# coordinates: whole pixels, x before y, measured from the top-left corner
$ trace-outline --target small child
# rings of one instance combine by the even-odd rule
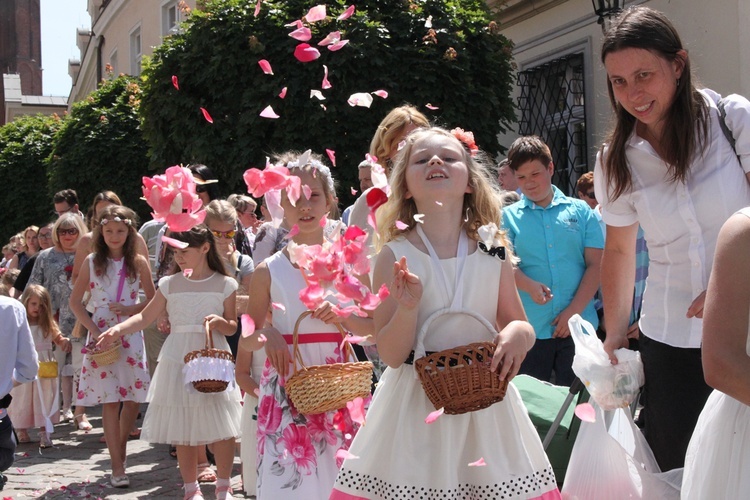
[[[36,426],[39,430],[40,448],[52,447],[49,426],[59,422],[60,414],[57,394],[58,380],[56,375],[50,378],[39,378],[35,381],[19,385],[10,392],[13,399],[8,411],[15,425],[19,443],[29,443],[31,439],[27,430]],[[26,309],[28,320],[40,363],[54,362],[53,344],[65,350],[70,350],[70,341],[63,337],[53,317],[50,295],[46,289],[39,285],[28,285],[20,299]]]
[[[142,310],[155,293],[147,258],[137,253],[136,215],[131,209],[118,205],[110,205],[101,212],[92,233],[93,252],[85,258],[70,298],[70,306],[79,321],[89,332],[88,346],[98,338],[102,330],[115,325]],[[102,416],[104,432],[112,464],[111,484],[115,487],[129,487],[129,480],[125,473],[127,439],[139,412],[139,404],[145,401],[150,380],[145,356],[142,332],[138,331],[123,338],[118,361],[100,367],[89,351],[84,356],[76,403],[81,406],[103,405]],[[89,303],[94,309],[90,318],[83,302],[86,291],[92,293]],[[138,290],[142,287],[146,296],[146,301],[138,303]]]

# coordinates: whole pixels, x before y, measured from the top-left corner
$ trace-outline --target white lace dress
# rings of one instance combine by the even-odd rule
[[[159,291],[167,298],[167,308],[171,324],[171,330],[160,352],[158,363],[148,394],[149,407],[144,420],[141,438],[152,443],[197,446],[240,436],[240,415],[241,409],[239,388],[232,386],[224,392],[209,394],[187,389],[183,377],[184,358],[187,353],[205,348],[205,332],[202,319],[209,314],[223,314],[225,300],[237,287],[236,280],[216,273],[203,280],[191,280],[180,273],[163,278],[159,283]],[[228,343],[223,335],[212,332],[214,348],[229,350]]]

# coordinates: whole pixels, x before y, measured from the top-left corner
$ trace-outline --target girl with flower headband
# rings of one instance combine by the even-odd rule
[[[237,327],[236,312],[236,297],[237,283],[234,278],[228,276],[223,262],[216,249],[214,234],[202,223],[190,228],[172,233],[170,237],[164,238],[165,243],[174,247],[174,258],[181,271],[161,279],[154,297],[143,310],[120,323],[112,326],[99,337],[97,347],[106,348],[119,338],[127,339],[129,335],[153,323],[164,311],[169,313],[171,329],[162,347],[148,394],[149,408],[145,415],[141,438],[150,443],[176,444],[177,458],[185,492],[184,499],[203,498],[198,481],[199,452],[211,443],[217,466],[216,498],[222,500],[231,496],[232,490],[230,480],[236,439],[240,434],[240,391],[232,385],[221,393],[200,393],[195,390],[183,374],[185,354],[205,348],[206,337],[205,328],[210,330],[214,348],[229,351],[226,337],[235,333]],[[202,220],[206,213],[200,213],[197,218]],[[222,371],[222,378],[228,374]]]
[[[103,331],[140,312],[155,293],[148,260],[136,251],[138,236],[135,225],[135,213],[127,207],[112,205],[101,211],[92,235],[93,252],[86,257],[71,294],[70,305],[77,318],[88,331],[87,350],[91,349]],[[109,452],[112,470],[110,481],[113,487],[128,487],[129,480],[125,473],[126,450],[129,434],[137,417],[140,403],[145,402],[150,379],[146,361],[142,332],[138,331],[122,338],[119,359],[111,364],[100,367],[87,351],[84,355],[81,378],[76,400],[80,406],[103,405],[102,414],[104,434]],[[93,312],[89,315],[83,302],[85,292],[89,292],[91,297],[88,303]],[[142,287],[148,300],[138,303],[138,292]]]
[[[288,153],[277,158],[288,170],[285,182],[293,188],[280,192],[284,220],[291,229],[289,245],[265,260],[257,267],[252,277],[248,313],[258,328],[253,335],[241,339],[236,368],[237,381],[247,394],[258,394],[257,439],[257,498],[290,499],[324,499],[328,497],[338,470],[337,451],[347,448],[358,427],[353,421],[347,408],[314,415],[300,415],[285,392],[285,382],[292,373],[292,336],[298,317],[309,309],[302,297],[308,284],[301,268],[292,263],[290,249],[296,245],[323,245],[330,215],[336,208],[334,185],[329,169],[316,155]],[[306,366],[344,362],[339,348],[342,340],[337,324],[358,335],[368,335],[371,331],[371,319],[352,315],[344,319],[335,313],[334,298],[313,309],[312,315],[301,322],[299,329],[299,349]],[[264,183],[264,172],[256,171],[244,174],[248,185],[258,186]],[[268,359],[261,370],[253,361],[253,352],[263,348]],[[290,193],[299,192],[299,199],[293,200]],[[260,374],[259,387],[255,381]]]
[[[392,293],[373,314],[379,355],[388,365],[375,392],[365,424],[356,437],[338,475],[331,499],[389,498],[418,495],[423,498],[462,498],[474,493],[483,498],[513,498],[560,499],[554,473],[517,390],[511,383],[503,400],[483,409],[456,415],[439,415],[421,386],[412,362],[428,353],[491,339],[497,344],[490,368],[503,380],[513,379],[535,338],[531,325],[527,322],[514,281],[512,259],[505,234],[497,230],[501,218],[499,196],[490,179],[488,162],[449,132],[436,127],[415,131],[406,138],[390,177],[391,198],[376,212],[381,248],[374,270],[373,289],[387,282]]]

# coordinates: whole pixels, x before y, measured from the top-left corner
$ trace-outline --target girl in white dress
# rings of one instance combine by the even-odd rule
[[[58,376],[48,378],[39,378],[32,382],[18,385],[11,390],[12,402],[8,410],[15,427],[20,443],[29,443],[30,439],[27,428],[39,427],[40,447],[45,448],[52,446],[50,435],[52,424],[58,423],[60,418],[58,391]],[[59,349],[70,349],[70,341],[62,335],[52,315],[51,299],[48,291],[40,285],[28,285],[20,299],[24,305],[40,363],[54,361],[53,344]]]
[[[728,219],[719,233],[715,257],[707,289],[703,325],[702,359],[707,383],[714,388],[699,418],[687,451],[682,487],[682,498],[688,500],[746,498],[750,489],[750,377],[750,261],[747,256],[750,245],[750,208],[745,208]]]
[[[254,335],[241,339],[238,363],[238,378],[243,378],[239,371],[247,372],[249,364],[243,350],[254,351],[263,348],[268,358],[261,375],[257,419],[257,497],[261,500],[297,499],[320,500],[327,498],[333,486],[341,460],[336,453],[347,449],[359,426],[354,424],[347,408],[311,415],[299,414],[287,395],[283,384],[292,373],[292,336],[296,319],[308,309],[300,299],[300,291],[307,287],[302,271],[290,262],[288,247],[263,261],[252,275],[248,313],[258,327]],[[285,221],[292,230],[294,244],[322,245],[325,237],[321,222],[335,207],[335,191],[329,168],[324,165],[318,155],[311,155],[304,164],[295,154],[285,154],[278,159],[289,168],[290,174],[300,178],[303,192],[309,189],[308,194],[300,197],[293,206],[284,192],[281,201]],[[339,347],[343,339],[335,323],[340,323],[344,329],[361,336],[372,334],[372,319],[352,315],[344,320],[333,312],[331,302],[326,302],[301,322],[299,330],[299,347],[305,366],[343,362]],[[269,311],[273,313],[270,324],[263,328]],[[250,436],[243,436],[243,448],[251,440]],[[246,377],[248,389],[252,391],[252,385]],[[264,343],[260,339],[261,334],[268,338]]]
[[[560,499],[555,476],[515,386],[509,385],[504,400],[481,410],[455,415],[442,415],[429,425],[425,419],[436,411],[422,388],[412,362],[430,351],[438,351],[480,341],[494,340],[497,345],[490,368],[503,379],[513,379],[536,336],[526,319],[514,281],[510,254],[505,236],[496,229],[500,222],[500,201],[489,180],[489,169],[472,156],[476,150],[472,140],[466,146],[446,130],[435,128],[416,130],[406,138],[390,178],[391,196],[377,213],[377,224],[383,246],[375,265],[373,289],[389,283],[391,294],[375,312],[374,319],[378,353],[388,366],[377,387],[364,424],[353,443],[337,477],[330,499],[488,498]],[[478,250],[478,228],[490,225],[491,240],[507,248],[503,258]],[[498,328],[496,334],[463,312],[471,311]],[[426,333],[423,341],[416,335],[424,326]],[[432,322],[429,316],[448,312]]]
[[[176,444],[178,464],[184,484],[185,499],[203,498],[197,479],[198,451],[206,445],[212,443],[217,466],[216,498],[222,500],[231,495],[230,477],[234,454],[234,441],[240,434],[240,391],[235,387],[216,393],[199,393],[184,383],[183,369],[185,354],[205,348],[205,326],[210,329],[215,349],[229,350],[225,337],[234,333],[237,325],[235,300],[237,284],[233,278],[227,276],[224,265],[216,250],[213,234],[202,224],[187,231],[173,233],[168,243],[175,246],[174,257],[182,272],[163,278],[154,297],[143,311],[103,333],[97,345],[106,347],[116,339],[139,330],[155,321],[161,313],[168,312],[171,324],[171,331],[162,348],[148,395],[149,407],[145,416],[141,438],[151,443]]]
[[[112,205],[105,208],[92,232],[93,252],[86,257],[71,294],[70,305],[79,322],[88,330],[87,346],[92,346],[103,330],[116,325],[142,310],[155,293],[148,260],[136,251],[138,236],[135,225],[135,214],[131,209],[118,205]],[[89,352],[85,353],[77,396],[77,404],[84,407],[102,404],[102,422],[112,467],[110,481],[113,487],[129,487],[129,480],[125,473],[126,450],[130,431],[136,420],[140,403],[145,402],[150,380],[146,359],[142,331],[123,336],[118,360],[111,364],[99,366]],[[90,317],[83,302],[86,291],[90,293],[89,307],[94,310]],[[147,301],[138,303],[138,290],[143,287]]]

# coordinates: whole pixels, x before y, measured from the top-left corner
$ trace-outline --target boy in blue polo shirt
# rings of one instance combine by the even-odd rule
[[[538,136],[525,136],[514,141],[508,152],[509,165],[515,175],[523,195],[520,201],[505,208],[503,212],[503,224],[520,261],[515,270],[515,280],[529,321],[535,329],[537,341],[524,360],[520,372],[550,382],[554,370],[556,385],[570,385],[575,377],[571,367],[575,349],[568,326],[568,319],[577,312],[595,327],[599,326],[593,299],[600,284],[600,266],[603,244],[603,236],[595,215],[584,201],[566,196],[552,183],[554,166],[549,148]]]

